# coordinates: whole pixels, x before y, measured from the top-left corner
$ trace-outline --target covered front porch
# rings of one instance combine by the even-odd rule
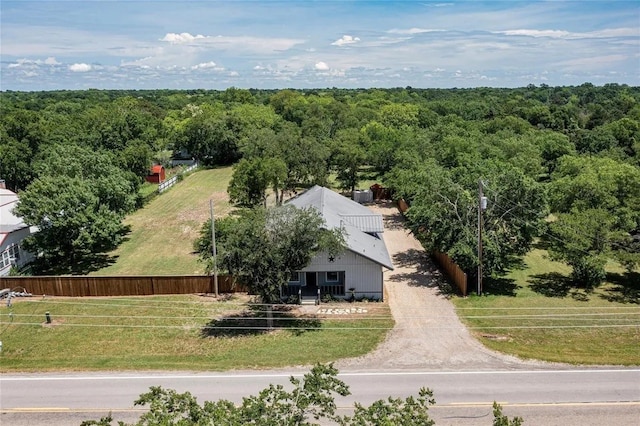
[[[299,302],[305,299],[321,300],[323,296],[328,295],[335,297],[345,297],[345,271],[327,271],[325,272],[295,272],[286,286],[281,287],[281,298],[284,300],[291,296],[300,296]]]

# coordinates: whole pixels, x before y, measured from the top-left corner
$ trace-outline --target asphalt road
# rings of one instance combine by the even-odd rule
[[[346,411],[357,401],[365,404],[390,396],[402,397],[414,394],[423,386],[433,389],[437,405],[430,410],[438,425],[490,425],[492,421],[491,405],[494,400],[503,405],[505,414],[524,417],[527,425],[559,425],[563,426],[601,424],[638,425],[640,416],[640,369],[569,369],[521,371],[507,370],[485,371],[416,371],[342,372],[339,377],[350,386],[352,396],[338,399],[338,405]],[[224,398],[239,403],[242,397],[255,393],[272,383],[288,384],[290,374],[299,375],[305,371],[297,371],[217,373],[121,373],[33,374],[3,375],[0,379],[0,422],[3,426],[14,425],[60,425],[79,424],[82,420],[98,418],[112,410],[116,420],[132,421],[139,417],[141,409],[133,406],[133,401],[151,386],[159,385],[181,391],[189,391],[201,401]]]

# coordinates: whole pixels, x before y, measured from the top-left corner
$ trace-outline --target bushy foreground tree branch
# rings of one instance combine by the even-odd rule
[[[356,403],[353,414],[343,416],[336,414],[335,395],[346,396],[351,394],[347,385],[337,378],[338,370],[331,365],[316,364],[302,379],[290,377],[290,383],[294,386],[290,392],[281,385],[271,385],[254,396],[245,397],[241,404],[237,405],[227,400],[207,401],[202,405],[198,404],[196,399],[190,392],[178,393],[174,390],[157,387],[151,387],[149,392],[142,394],[134,405],[148,407],[149,411],[143,414],[136,423],[129,425],[118,421],[119,426],[138,426],[177,425],[181,426],[214,425],[234,426],[249,425],[309,426],[318,424],[312,421],[323,419],[323,424],[330,422],[342,426],[431,426],[436,423],[429,417],[428,409],[435,403],[432,391],[426,388],[421,388],[417,397],[410,396],[405,399],[391,397],[376,401],[369,406]],[[494,426],[520,426],[523,420],[517,417],[512,420],[502,414],[501,407],[494,402]],[[114,418],[110,415],[98,420],[90,420],[83,422],[81,426],[111,426]]]

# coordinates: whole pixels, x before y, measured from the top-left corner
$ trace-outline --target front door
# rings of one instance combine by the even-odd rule
[[[302,294],[306,296],[316,296],[317,292],[317,272],[305,272],[305,285],[302,289]]]

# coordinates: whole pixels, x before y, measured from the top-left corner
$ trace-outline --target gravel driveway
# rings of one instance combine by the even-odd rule
[[[362,369],[443,369],[450,370],[528,368],[543,365],[538,362],[527,362],[491,351],[479,343],[459,320],[451,302],[441,294],[438,287],[439,273],[419,243],[403,226],[403,218],[394,205],[390,203],[371,206],[372,210],[383,215],[385,230],[383,236],[396,270],[384,272],[387,299],[395,321],[395,327],[389,332],[385,341],[374,351],[362,357],[341,360],[335,364],[337,368]]]

